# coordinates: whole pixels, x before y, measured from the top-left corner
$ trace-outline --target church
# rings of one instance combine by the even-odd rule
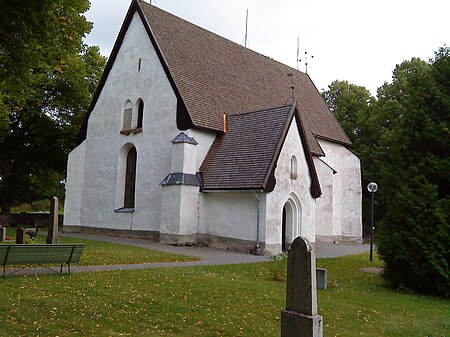
[[[360,160],[347,148],[352,144],[308,75],[199,27],[143,1],[133,0],[130,6],[80,131],[76,148],[71,151],[68,158],[64,223],[64,231],[94,233],[154,239],[164,243],[206,243],[213,246],[262,254],[277,254],[286,249],[298,235],[312,242],[340,240],[362,242],[362,197]]]

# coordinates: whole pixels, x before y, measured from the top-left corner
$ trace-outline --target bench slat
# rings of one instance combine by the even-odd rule
[[[85,247],[85,244],[73,244],[51,245],[37,245],[18,244],[14,245],[0,245],[0,260],[3,266],[16,264],[55,263],[74,263],[79,262],[83,251]]]

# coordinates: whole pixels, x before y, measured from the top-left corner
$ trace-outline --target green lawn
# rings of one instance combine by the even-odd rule
[[[170,262],[193,261],[198,260],[197,258],[173,254],[132,246],[109,243],[97,241],[64,237],[60,237],[60,244],[71,243],[85,243],[86,247],[83,253],[80,263],[75,264],[78,265],[107,265],[130,264],[161,262]],[[15,228],[8,228],[8,234],[12,239],[11,243],[15,243]],[[38,235],[35,243],[45,244],[46,240],[46,235]],[[16,266],[11,266],[12,268]]]
[[[0,336],[226,336],[279,336],[279,326],[280,312],[285,304],[285,283],[270,281],[270,263],[254,264],[106,272],[78,273],[70,276],[57,274],[37,277],[12,277],[0,281]],[[318,291],[320,314],[324,316],[324,336],[449,336],[449,300],[423,296],[400,293],[388,288],[379,275],[360,272],[358,268],[378,265],[377,260],[371,265],[368,261],[368,254],[318,261],[316,265],[328,268],[330,289]]]

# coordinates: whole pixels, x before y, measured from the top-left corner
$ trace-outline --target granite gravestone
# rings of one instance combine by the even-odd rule
[[[307,239],[297,237],[293,242],[288,253],[288,259],[286,301],[286,309],[281,312],[281,337],[323,337],[323,318],[317,314],[317,295],[316,276],[315,255]]]
[[[25,230],[22,228],[17,228],[16,233],[16,244],[25,244]]]
[[[50,217],[50,224],[47,237],[46,243],[49,244],[58,244],[59,242],[58,227],[58,198],[54,196],[51,200]]]

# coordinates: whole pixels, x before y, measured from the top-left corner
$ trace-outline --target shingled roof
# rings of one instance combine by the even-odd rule
[[[200,169],[203,179],[203,190],[207,191],[216,190],[263,190],[267,192],[272,191],[276,183],[274,174],[277,162],[291,123],[295,120],[298,127],[312,180],[311,187],[311,194],[315,197],[320,196],[321,192],[313,162],[308,147],[295,102],[289,105],[232,115],[227,118],[228,133],[217,136],[206,157]]]
[[[203,176],[203,189],[208,190],[241,189],[265,189],[271,164],[282,135],[287,123],[292,107],[291,105],[228,116],[228,133],[217,136],[206,157],[200,169]]]
[[[324,154],[313,136],[324,138],[345,145],[350,144],[350,140],[328,108],[308,75],[224,38],[177,17],[145,2],[139,1],[144,15],[165,60],[194,126],[223,131],[223,113],[235,114],[253,110],[283,105],[296,99],[306,131],[312,153],[320,155]]]
[[[224,132],[223,113],[230,115],[260,109],[285,105],[288,101],[296,100],[305,130],[311,153],[317,155],[324,155],[315,137],[349,146],[351,142],[328,108],[308,75],[255,52],[215,34],[140,0],[133,0],[99,85],[90,106],[78,139],[79,143],[86,137],[87,119],[94,106],[111,69],[133,14],[137,11],[144,22],[150,39],[159,57],[178,99],[177,124],[182,130],[194,127]]]

